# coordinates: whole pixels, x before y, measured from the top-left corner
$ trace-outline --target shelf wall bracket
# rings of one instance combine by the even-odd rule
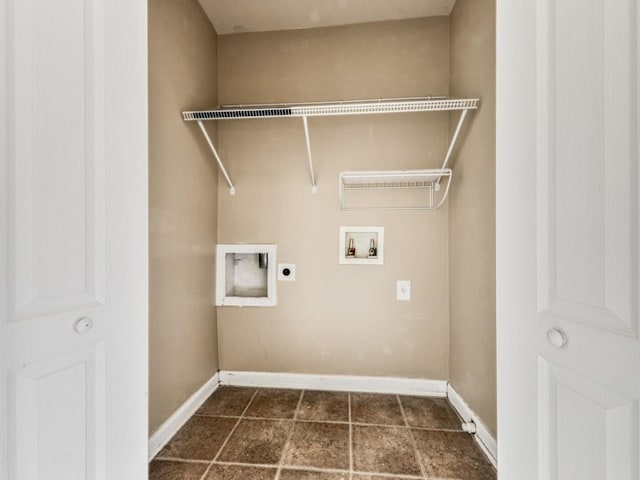
[[[235,189],[233,184],[225,168],[215,147],[202,122],[203,121],[198,120],[197,122],[199,127],[205,138],[210,148],[216,159],[218,165],[229,187],[231,195],[235,195]]]
[[[446,169],[454,149],[461,130],[469,110],[464,108],[462,111],[455,130],[450,143],[444,160],[441,169]],[[440,191],[441,178],[443,177],[439,177],[435,184],[435,189]]]
[[[312,193],[316,194],[317,192],[316,178],[315,177],[312,157],[309,134],[307,116],[302,116],[304,128],[306,141],[307,152],[309,163],[310,175],[312,187]]]

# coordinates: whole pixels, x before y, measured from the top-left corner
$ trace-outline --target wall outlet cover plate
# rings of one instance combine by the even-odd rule
[[[410,301],[411,293],[411,282],[407,280],[397,280],[397,300],[406,301]]]
[[[295,281],[295,264],[278,263],[277,274],[278,281]]]

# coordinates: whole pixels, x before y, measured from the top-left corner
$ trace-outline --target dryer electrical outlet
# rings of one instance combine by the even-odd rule
[[[291,264],[279,263],[278,266],[277,271],[278,281],[295,281],[295,264]]]

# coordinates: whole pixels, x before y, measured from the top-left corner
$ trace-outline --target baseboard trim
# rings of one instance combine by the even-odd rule
[[[496,440],[482,421],[457,392],[450,383],[447,388],[447,395],[450,402],[465,422],[472,421],[476,426],[476,433],[474,437],[476,441],[493,465],[497,468],[497,444]]]
[[[288,388],[333,391],[347,391],[377,393],[387,393],[444,397],[447,393],[447,381],[391,377],[332,375],[298,374],[262,372],[228,371],[220,371],[219,376],[221,385],[273,388]]]
[[[186,422],[200,407],[206,400],[218,387],[220,383],[218,372],[211,378],[177,409],[149,438],[148,447],[148,460],[151,461]]]

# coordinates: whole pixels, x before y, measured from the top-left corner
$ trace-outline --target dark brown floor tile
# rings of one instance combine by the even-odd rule
[[[412,430],[416,440],[419,454],[427,473],[427,476],[445,479],[468,480],[496,480],[496,472],[469,434],[464,433],[440,431]]]
[[[161,457],[169,457],[194,460],[205,460],[209,461],[213,460],[224,441],[233,428],[237,420],[232,418],[226,418],[194,416],[183,426],[161,451],[158,456]]]
[[[173,461],[153,460],[149,466],[149,480],[200,480],[208,467],[208,463],[192,463]]]
[[[219,388],[210,396],[196,413],[196,415],[217,415],[240,416],[248,404],[255,392],[254,388],[229,387],[225,386]]]
[[[277,468],[271,468],[253,467],[230,465],[224,465],[214,464],[205,478],[205,480],[273,480],[277,471]]]
[[[293,422],[280,420],[261,420],[243,419],[238,426],[222,451],[218,460],[225,462],[231,462],[261,464],[278,464],[288,436],[293,426]]]
[[[298,414],[297,418],[306,420],[323,421],[339,421],[348,422],[349,418],[348,394],[344,392],[306,391],[305,390]]]
[[[349,428],[347,424],[304,422],[297,422],[284,457],[284,465],[313,467],[323,469],[349,469]]]
[[[352,422],[386,425],[404,425],[404,419],[396,395],[357,393],[351,393],[351,418]]]
[[[364,472],[415,475],[421,475],[421,470],[415,455],[415,450],[410,435],[410,429],[394,427],[362,426],[353,426],[353,445],[354,467],[356,471]]]
[[[301,392],[300,390],[279,389],[261,389],[254,398],[245,415],[249,417],[282,418],[288,419],[293,418],[299,401]]]
[[[454,411],[447,399],[443,398],[406,396],[401,396],[400,399],[407,418],[408,424],[413,427],[418,427],[436,429],[461,430],[461,425],[462,421]]]
[[[347,472],[342,473],[330,472],[307,471],[299,470],[282,470],[280,477],[280,480],[349,480],[349,473]]]

